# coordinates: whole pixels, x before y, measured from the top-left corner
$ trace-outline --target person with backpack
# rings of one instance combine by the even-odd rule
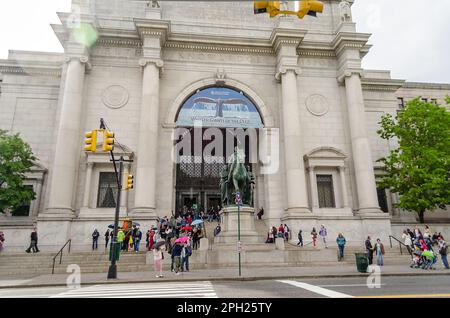
[[[172,249],[172,256],[174,259],[174,267],[175,275],[179,275],[179,273],[181,266],[181,255],[183,247],[181,242],[177,243],[176,242]]]
[[[447,259],[448,247],[446,243],[443,239],[439,239],[438,241],[439,247],[439,253],[441,257],[444,268],[449,269],[450,269],[449,264]]]
[[[189,271],[189,258],[192,254],[192,248],[191,248],[189,243],[187,242],[186,242],[183,247],[181,255],[181,272],[187,271],[188,273]]]
[[[133,232],[134,238],[134,249],[135,253],[137,253],[139,252],[139,248],[140,242],[142,238],[142,233],[138,226],[137,228],[136,226],[136,230],[137,231]]]
[[[365,246],[367,254],[368,261],[369,265],[372,265],[373,263],[373,248],[370,236],[368,236],[365,242]]]

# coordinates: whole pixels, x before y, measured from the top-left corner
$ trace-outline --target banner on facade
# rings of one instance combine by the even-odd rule
[[[243,94],[237,91],[228,88],[220,87],[214,87],[199,91],[190,97],[183,105],[178,115],[176,124],[180,127],[193,127],[195,122],[200,122],[203,127],[240,128],[262,128],[263,126],[259,112],[253,103]]]

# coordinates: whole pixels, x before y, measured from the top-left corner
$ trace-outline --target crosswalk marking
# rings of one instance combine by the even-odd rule
[[[342,293],[327,289],[317,286],[305,283],[289,280],[279,280],[277,281],[283,283],[287,284],[307,290],[330,298],[352,298],[353,296]]]
[[[75,289],[52,296],[52,298],[129,298],[218,298],[211,283],[208,281],[206,282],[188,284],[190,283],[137,283],[132,285],[128,284],[127,285],[119,284],[97,285]]]

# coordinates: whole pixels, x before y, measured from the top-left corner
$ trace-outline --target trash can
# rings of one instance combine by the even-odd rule
[[[121,244],[122,243],[117,243],[116,246],[116,261],[118,261],[120,256]],[[112,261],[112,253],[113,249],[112,246],[115,245],[111,243],[110,246],[109,257],[109,261]]]
[[[369,264],[368,260],[367,255],[366,253],[355,253],[356,259],[356,263],[358,272],[362,273],[366,273]]]

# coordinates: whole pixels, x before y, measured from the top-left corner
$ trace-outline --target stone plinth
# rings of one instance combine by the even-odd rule
[[[220,213],[222,222],[222,228],[221,232],[214,240],[215,243],[234,243],[238,241],[238,206],[224,207]],[[254,215],[255,211],[253,207],[246,206],[242,206],[239,211],[240,215],[240,230],[241,242],[252,243],[258,242],[258,234],[255,228],[255,219]]]

